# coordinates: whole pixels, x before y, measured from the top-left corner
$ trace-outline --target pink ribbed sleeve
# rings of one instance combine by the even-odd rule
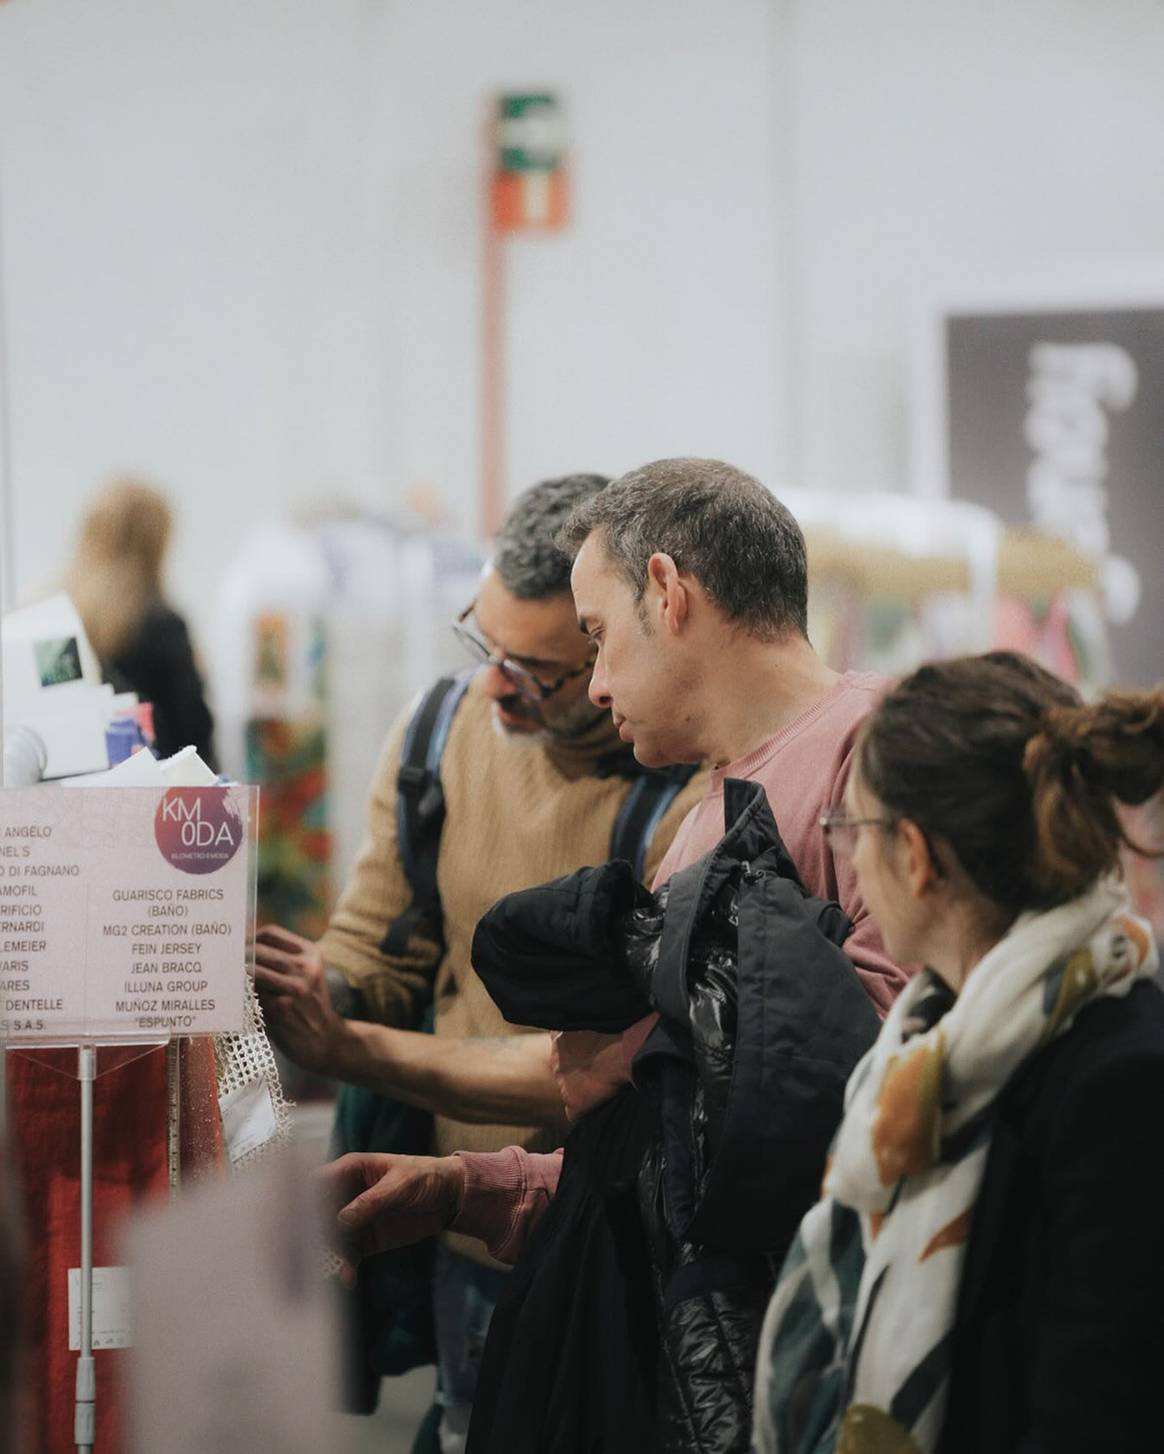
[[[460,1210],[449,1229],[484,1241],[493,1257],[511,1265],[516,1262],[529,1233],[556,1190],[562,1166],[562,1150],[549,1153],[529,1153],[516,1145],[495,1153],[458,1152],[465,1169],[465,1181]]]

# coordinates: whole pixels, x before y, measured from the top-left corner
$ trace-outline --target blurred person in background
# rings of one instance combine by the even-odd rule
[[[165,561],[172,533],[172,512],[162,492],[141,480],[117,479],[96,496],[83,517],[65,583],[108,682],[118,690],[135,692],[142,702],[152,704],[155,755],[165,758],[187,745],[195,746],[203,760],[214,768],[213,724],[185,622],[166,601],[163,583]]]
[[[922,667],[888,695],[863,730],[843,806],[825,817],[826,834],[852,855],[863,896],[892,953],[930,966],[901,996],[850,1083],[820,1202],[804,1219],[769,1307],[758,1365],[755,1443],[761,1454],[885,1451],[919,1454],[1129,1454],[1159,1445],[1159,1324],[1164,1293],[1164,997],[1151,979],[1158,953],[1147,922],[1133,915],[1119,866],[1123,838],[1116,803],[1142,804],[1164,786],[1164,691],[1113,693],[1085,706],[1072,688],[1022,656],[1000,652]]]
[[[272,924],[259,929],[256,947],[256,980],[272,1039],[291,1060],[310,1070],[433,1114],[423,1151],[546,1149],[561,1143],[565,1118],[547,1033],[527,1033],[505,1022],[470,964],[470,945],[479,918],[502,895],[622,853],[652,878],[680,823],[704,790],[705,775],[645,773],[604,709],[586,696],[594,655],[576,620],[567,561],[554,536],[572,510],[607,487],[604,476],[578,474],[541,482],[519,497],[503,522],[476,597],[455,625],[472,665],[462,698],[436,698],[443,681],[395,724],[372,782],[366,841],[325,933],[317,944]],[[450,1454],[464,1446],[484,1338],[506,1273],[478,1239],[450,1232],[438,1248],[433,1286],[442,1450]],[[405,827],[407,793],[427,804],[435,791],[443,806],[428,871],[417,873],[422,837]],[[374,1100],[342,1092],[337,1123],[341,1144],[355,1151],[355,1137],[377,1137]],[[417,765],[416,739],[429,715],[446,734],[435,772]],[[428,905],[417,899],[417,881],[430,879],[438,893]],[[432,1035],[419,1030],[429,1006],[435,1011]],[[386,1293],[370,1314],[375,1321],[390,1299]],[[386,1326],[368,1329],[387,1344]],[[385,1149],[365,1138],[362,1151]]]

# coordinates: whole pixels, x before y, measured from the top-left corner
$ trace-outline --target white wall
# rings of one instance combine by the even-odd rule
[[[268,512],[284,513],[325,483],[367,473],[383,434],[376,406],[377,362],[368,321],[369,261],[365,212],[367,17],[360,0],[185,4],[158,0],[18,0],[0,7],[0,146],[17,586],[25,590],[59,570],[80,501],[110,470],[146,470],[171,487],[183,510],[175,576],[179,595],[200,615],[240,527]]]
[[[1164,145],[1164,4],[1149,0],[880,0],[793,0],[792,107],[795,119],[790,341],[798,426],[797,473],[806,487],[894,489],[906,485],[906,361],[912,297],[935,279],[962,278],[1155,251],[1164,252],[1164,190],[1159,181]]]
[[[568,107],[574,218],[567,235],[513,239],[507,245],[508,343],[508,479],[511,491],[547,474],[579,469],[618,470],[669,453],[722,453],[769,477],[780,464],[782,394],[776,321],[778,268],[774,181],[778,162],[773,77],[777,34],[776,10],[765,0],[589,0],[520,0],[422,5],[396,0],[384,12],[376,123],[381,251],[390,295],[384,323],[392,328],[394,451],[404,478],[433,478],[460,494],[471,490],[478,474],[480,133],[490,92],[543,86],[560,93]]]
[[[10,0],[0,6],[0,150],[19,584],[27,588],[56,570],[80,500],[108,470],[137,465],[171,484],[186,507],[174,584],[197,620],[235,538],[251,523],[337,490],[391,504],[418,482],[433,482],[469,528],[475,525],[479,458],[479,200],[482,113],[490,93],[531,84],[559,89],[569,106],[575,219],[568,235],[509,243],[508,482],[511,492],[544,473],[581,467],[617,470],[662,452],[722,453],[774,482],[833,488],[898,487],[905,483],[904,395],[911,295],[930,276],[1164,249],[1164,192],[1156,179],[1164,141],[1164,6],[1154,0],[882,0],[589,0],[326,0]]]
[[[491,4],[357,0],[16,0],[0,6],[0,141],[18,586],[25,589],[57,570],[82,498],[110,470],[133,465],[171,485],[185,508],[173,575],[178,599],[202,619],[223,559],[247,526],[332,490],[391,504],[417,482],[433,482],[469,530],[477,520],[481,138],[487,97],[505,87],[555,87],[570,104],[576,221],[566,236],[509,244],[509,468],[510,493],[543,474],[579,468],[618,470],[664,452],[719,450],[770,476],[778,460],[780,389],[775,313],[774,136],[770,82],[775,23],[765,0],[636,0],[491,0]]]

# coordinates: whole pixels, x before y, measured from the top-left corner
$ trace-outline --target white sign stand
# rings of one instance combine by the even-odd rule
[[[257,790],[233,787],[127,788],[7,789],[0,798],[0,986],[1,1032],[7,1031],[9,1049],[34,1055],[37,1047],[76,1047],[80,1099],[80,1333],[75,1385],[75,1443],[78,1454],[92,1454],[96,1435],[93,1287],[94,1094],[100,1048],[147,1051],[174,1043],[173,1037],[241,1031],[245,1024],[244,986],[255,915]]]
[[[77,1364],[75,1394],[75,1440],[79,1454],[91,1454],[95,1441],[96,1419],[96,1377],[92,1346],[93,1198],[93,1098],[96,1075],[96,1051],[94,1046],[80,1046],[78,1050],[78,1076],[80,1087],[81,1220],[80,1225],[81,1266],[80,1272],[81,1326],[81,1346]]]
[[[80,1259],[79,1282],[80,1322],[79,1352],[75,1377],[74,1437],[77,1454],[92,1454],[96,1436],[96,1370],[94,1354],[93,1277],[94,1096],[98,1072],[97,1056],[100,1046],[93,1042],[77,1046],[77,1075],[80,1092]],[[148,1048],[162,1048],[166,1042]]]
[[[5,274],[3,170],[0,164],[0,616],[8,607],[12,597],[12,571],[9,564],[12,548],[12,500],[7,328],[5,301]],[[8,1204],[12,1199],[8,1190],[12,1183],[7,1131],[7,1053],[5,1035],[0,1030],[0,1179],[6,1183],[0,1195],[0,1201]],[[3,665],[2,636],[0,631],[0,792],[5,780],[3,740],[4,736]],[[5,1393],[0,1389],[0,1403]],[[0,1237],[5,1230],[0,1226]]]

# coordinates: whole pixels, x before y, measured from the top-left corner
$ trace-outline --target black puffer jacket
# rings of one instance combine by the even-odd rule
[[[755,1346],[774,1275],[804,1211],[815,1200],[849,1072],[877,1034],[878,1018],[840,946],[850,926],[839,907],[808,895],[782,842],[761,787],[731,780],[725,786],[726,836],[715,850],[652,896],[635,884],[626,864],[583,871],[500,901],[480,923],[473,963],[508,1020],[553,1029],[621,1030],[655,1009],[660,1019],[633,1063],[637,1088],[586,1118],[569,1138],[559,1194],[530,1239],[491,1328],[473,1418],[469,1451],[677,1451],[728,1454],[749,1449]],[[568,1359],[546,1367],[546,1349],[570,1349]],[[611,1278],[623,1278],[616,1306],[610,1298]]]

